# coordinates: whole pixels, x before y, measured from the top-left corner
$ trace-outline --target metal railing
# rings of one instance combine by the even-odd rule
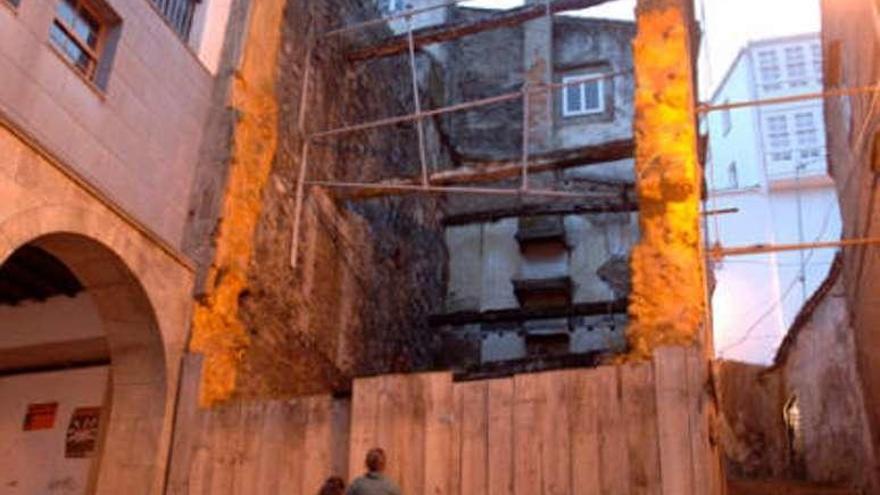
[[[202,0],[150,0],[167,22],[178,34],[185,42],[188,41],[195,11],[197,5]]]

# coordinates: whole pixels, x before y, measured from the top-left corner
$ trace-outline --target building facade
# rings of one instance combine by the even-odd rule
[[[790,244],[834,240],[841,234],[835,187],[827,170],[825,130],[821,98],[800,101],[722,110],[710,113],[704,123],[709,139],[707,175],[709,209],[716,210],[735,208],[736,212],[708,217],[706,226],[710,242],[726,247],[765,244]],[[786,332],[803,304],[824,280],[834,255],[833,250],[798,250],[786,252],[730,257],[716,262],[713,307],[716,352],[722,357],[760,364],[769,364]],[[812,34],[752,42],[740,52],[711,100],[713,105],[778,98],[823,91],[820,36]]]
[[[195,265],[182,250],[193,177],[201,157],[205,125],[211,110],[231,2],[221,0],[160,2],[104,0],[2,0],[0,4],[0,185],[4,200],[0,206],[0,443],[7,454],[0,463],[0,493],[158,493],[161,489],[169,449],[180,365],[188,336]]]
[[[833,97],[825,99],[825,111],[828,133],[829,165],[838,191],[842,220],[842,238],[847,239],[876,239],[880,230],[877,222],[878,200],[878,171],[880,167],[880,121],[876,113],[877,95],[874,91],[860,91],[850,95]],[[862,433],[875,454],[864,479],[870,480],[876,488],[880,474],[876,458],[880,442],[880,368],[873,352],[878,344],[877,322],[879,310],[877,284],[880,268],[877,244],[842,248],[842,283],[852,330],[853,350],[850,358],[857,370],[865,404],[856,411],[867,415],[867,426]],[[877,2],[864,1],[842,2],[822,1],[822,45],[825,58],[825,79],[827,89],[876,87],[880,77],[880,66],[877,55],[880,45],[880,9]]]
[[[451,149],[449,169],[495,162],[567,163],[545,172],[529,174],[529,188],[585,194],[584,198],[511,197],[507,198],[449,195],[444,223],[448,261],[445,305],[431,319],[445,340],[458,342],[450,365],[456,368],[504,369],[508,366],[556,365],[625,350],[626,300],[629,294],[629,254],[639,235],[634,203],[627,200],[633,188],[632,133],[633,87],[631,43],[636,31],[632,22],[554,15],[434,46],[431,55],[443,73],[443,101],[447,106],[532,88],[525,102],[521,99],[451,114],[438,125]],[[454,23],[474,22],[492,14],[492,10],[459,7],[446,9],[445,17]],[[522,187],[516,180],[488,182],[488,186],[508,188]],[[600,202],[588,195],[599,189],[611,198]]]

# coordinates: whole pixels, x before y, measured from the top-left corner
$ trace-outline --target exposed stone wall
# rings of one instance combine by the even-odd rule
[[[721,442],[726,472],[731,479],[778,479],[790,476],[789,459],[783,414],[784,403],[782,378],[779,373],[769,373],[767,367],[731,361],[719,361],[714,365],[715,389],[720,407],[716,431]]]
[[[875,493],[877,486],[873,476],[874,456],[867,430],[867,418],[855,360],[856,350],[842,282],[838,280],[813,311],[809,319],[797,332],[789,347],[781,372],[784,378],[783,400],[796,400],[799,432],[793,439],[805,477],[811,481],[845,484],[864,489],[866,493]]]
[[[450,103],[459,103],[521,90],[526,80],[535,85],[551,82],[561,82],[563,76],[591,71],[622,74],[604,82],[605,111],[597,115],[562,118],[562,93],[557,89],[549,99],[540,93],[531,94],[530,149],[533,153],[563,148],[591,145],[632,137],[633,97],[632,54],[631,43],[636,31],[632,22],[554,16],[552,27],[542,26],[543,18],[523,25],[489,31],[462,38],[443,46],[450,53],[445,70],[447,97]],[[517,99],[455,114],[445,119],[455,147],[462,155],[493,158],[518,156],[522,149],[523,102]],[[457,8],[452,11],[454,20],[473,20],[489,15],[482,9]]]
[[[717,365],[716,385],[722,413],[719,427],[730,477],[736,479],[761,479],[786,478],[853,487],[868,493],[876,493],[876,482],[873,476],[874,455],[867,431],[867,418],[855,360],[856,350],[841,277],[842,264],[839,257],[833,265],[828,279],[805,305],[781,346],[772,368],[723,361]]]
[[[355,204],[333,199],[334,190],[306,188],[297,270],[290,268],[296,182],[302,162],[303,133],[299,127],[302,81],[309,32],[318,33],[377,14],[355,1],[327,2],[289,2],[284,14],[277,90],[280,109],[278,153],[262,195],[262,210],[254,238],[254,250],[246,286],[239,296],[241,320],[248,333],[248,345],[244,352],[236,392],[242,396],[284,396],[344,389],[353,376],[428,368],[432,363],[430,332],[426,328],[428,314],[441,304],[445,254],[439,223],[440,204],[431,196],[376,199]],[[353,66],[344,60],[346,44],[367,42],[384,33],[369,32],[351,39],[325,40],[315,45],[311,70],[312,80],[305,104],[306,133],[413,111],[408,64],[403,57],[366,62]],[[418,174],[417,136],[411,123],[311,142],[308,155],[309,179],[372,181],[382,178]],[[428,121],[429,161],[438,159],[437,139]],[[430,62],[420,56],[419,73],[426,85],[432,80]],[[421,97],[428,99],[431,87]]]
[[[878,96],[872,92],[824,99],[825,108],[829,169],[837,185],[843,227],[842,238],[876,238],[880,233],[880,177],[878,173],[878,133],[880,129],[880,119],[877,112]],[[874,86],[880,78],[880,6],[871,0],[840,1],[822,0],[822,34],[825,86],[830,89]],[[880,254],[876,245],[844,249],[843,281],[851,313],[859,378],[852,386],[862,386],[870,425],[864,434],[872,436],[874,450],[880,449],[880,364],[876,351],[880,346],[880,335],[876,323],[880,318]],[[880,477],[880,468],[875,468],[874,478]]]

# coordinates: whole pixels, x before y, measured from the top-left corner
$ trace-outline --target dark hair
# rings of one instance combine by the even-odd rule
[[[342,478],[336,476],[332,476],[325,481],[320,491],[319,490],[319,495],[343,495],[345,488],[345,483]]]
[[[372,472],[380,472],[384,470],[386,463],[386,454],[382,448],[373,448],[367,453],[365,462],[367,469]]]

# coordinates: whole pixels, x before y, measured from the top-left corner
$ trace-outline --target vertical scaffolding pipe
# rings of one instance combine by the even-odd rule
[[[409,59],[410,65],[415,113],[416,117],[416,127],[418,138],[419,154],[423,187],[427,188],[429,185],[429,180],[423,126],[417,74],[415,59],[415,47],[412,24],[412,16],[408,15],[407,20]]]
[[[299,132],[303,139],[299,171],[296,186],[291,248],[290,255],[290,265],[293,270],[297,268],[303,205],[307,175],[310,140],[305,131],[305,120],[308,103],[308,95],[310,84],[313,50],[315,42],[312,22],[309,29],[309,44],[306,51],[301,89],[299,112],[297,124]]]
[[[530,128],[529,95],[529,85],[527,80],[523,85],[523,117],[522,158],[521,191],[528,191],[528,177],[529,149],[530,142],[529,135]]]

